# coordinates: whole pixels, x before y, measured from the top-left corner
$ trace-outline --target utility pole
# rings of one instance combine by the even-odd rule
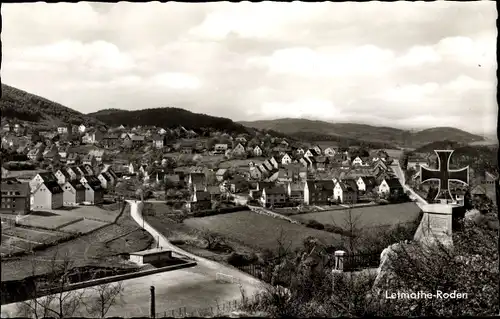
[[[150,287],[151,297],[150,314],[150,318],[155,318],[155,287],[153,286]]]

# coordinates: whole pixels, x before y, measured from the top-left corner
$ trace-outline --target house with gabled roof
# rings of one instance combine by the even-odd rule
[[[59,185],[64,185],[67,181],[71,180],[71,176],[67,170],[62,168],[60,169],[58,169],[54,174],[56,177]]]
[[[45,182],[48,183],[54,182],[57,184],[58,179],[57,178],[52,172],[41,172],[39,173],[38,173],[31,179],[29,183],[30,187],[30,190],[33,191],[41,184]]]
[[[359,176],[356,180],[357,186],[359,190],[359,191],[366,192],[370,192],[377,186],[377,182],[375,177],[373,176]]]
[[[204,173],[190,173],[188,176],[188,183],[187,181],[188,186],[190,189],[194,189],[195,188],[201,190],[202,188],[203,190],[206,185],[206,177]]]
[[[235,156],[242,156],[246,155],[246,151],[244,146],[240,143],[238,143],[234,148],[232,151],[232,155]]]
[[[75,206],[85,201],[85,187],[80,181],[76,180],[69,180],[61,186],[63,190],[63,205],[68,206]]]
[[[304,187],[304,205],[321,205],[328,204],[330,200],[333,195],[333,190],[335,186],[333,180],[306,180]]]
[[[380,184],[378,188],[378,191],[379,195],[388,195],[390,196],[401,195],[405,192],[403,187],[397,178],[384,178]]]
[[[101,172],[97,177],[101,183],[101,186],[105,189],[107,189],[113,187],[113,180],[109,173],[105,172]]]
[[[228,169],[223,168],[219,168],[221,169],[218,169],[215,175],[216,175],[216,179],[218,182],[222,182],[224,180],[228,178],[229,174],[229,173]]]
[[[253,149],[253,155],[257,157],[258,157],[262,156],[263,152],[260,146],[258,145],[256,145]]]
[[[268,188],[263,188],[262,191],[261,195],[260,202],[263,207],[267,207],[282,206],[285,204],[286,200],[286,191],[284,187],[280,186],[276,187]]]
[[[334,148],[330,147],[327,147],[324,151],[324,155],[330,157],[335,156],[336,152]]]
[[[190,201],[186,203],[186,207],[191,211],[200,210],[206,210],[211,208],[211,195],[208,191],[202,190],[198,190],[193,192],[191,196]]]
[[[32,206],[33,210],[42,209],[57,209],[63,206],[63,191],[60,185],[55,181],[47,181],[49,182],[44,182],[37,185],[33,192],[33,204]]]
[[[101,184],[101,182],[97,177],[92,175],[82,176],[80,181],[85,187],[85,201],[94,204],[103,203],[103,198],[104,190]]]
[[[287,165],[291,164],[293,160],[292,159],[286,152],[281,158],[280,161],[282,165]]]
[[[333,195],[333,199],[335,202],[342,203],[348,203],[353,204],[357,202],[358,198],[357,194],[357,190],[353,187],[352,183],[346,183],[346,181],[337,181],[334,188]]]
[[[305,152],[303,156],[306,157],[312,157],[320,155],[316,150],[311,148],[312,149],[309,149]]]

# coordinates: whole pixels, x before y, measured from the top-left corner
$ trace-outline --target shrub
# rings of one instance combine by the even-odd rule
[[[325,227],[324,225],[319,222],[315,220],[308,220],[306,223],[306,227],[307,227],[319,230],[323,230]]]

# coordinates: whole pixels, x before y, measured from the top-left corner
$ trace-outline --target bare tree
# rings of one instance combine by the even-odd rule
[[[49,263],[49,272],[41,278],[34,277],[34,283],[28,300],[23,302],[18,309],[21,315],[38,318],[41,317],[49,317],[64,318],[73,316],[79,307],[83,296],[86,291],[80,290],[67,291],[70,281],[71,276],[75,275],[73,271],[74,264],[67,253],[60,259],[58,259],[58,253],[56,250]],[[32,263],[32,272],[35,277],[37,273],[36,268],[37,260],[33,256]],[[47,289],[41,289],[42,283],[43,279],[44,283]]]
[[[92,316],[101,318],[105,317],[111,307],[120,303],[124,300],[122,300],[124,289],[122,282],[117,282],[115,283],[109,283],[96,286],[90,288],[94,295],[85,302],[84,303],[88,313]]]
[[[341,225],[337,225],[332,218],[332,224],[342,230],[342,241],[350,254],[355,253],[360,249],[359,245],[360,237],[363,231],[363,227],[360,226],[360,216],[354,216],[352,209],[352,205],[350,205],[346,213]]]

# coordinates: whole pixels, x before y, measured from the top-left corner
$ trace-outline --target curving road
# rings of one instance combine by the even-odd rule
[[[395,162],[397,163],[391,165],[391,167],[394,172],[396,176],[399,180],[405,191],[409,191],[411,195],[410,198],[417,203],[418,206],[422,208],[423,206],[428,204],[428,202],[415,192],[412,188],[407,185],[405,179],[405,175],[403,171],[398,162]]]
[[[141,218],[143,203],[136,201],[126,201],[130,203],[131,215],[136,222],[158,240],[160,246],[171,250],[175,253],[196,260],[198,266],[172,271],[122,281],[124,290],[124,295],[120,303],[110,308],[107,316],[125,317],[144,316],[149,316],[150,308],[150,286],[155,286],[155,292],[156,312],[168,315],[174,310],[185,307],[188,312],[203,308],[215,306],[223,301],[241,300],[240,284],[220,283],[216,281],[216,274],[221,273],[232,276],[238,279],[246,295],[250,296],[264,289],[267,284],[247,274],[236,269],[189,253],[173,245],[161,234]],[[1,306],[2,318],[17,316],[18,302]],[[87,287],[83,299],[88,300],[96,297],[96,293]],[[82,305],[74,315],[88,317],[89,315]]]

